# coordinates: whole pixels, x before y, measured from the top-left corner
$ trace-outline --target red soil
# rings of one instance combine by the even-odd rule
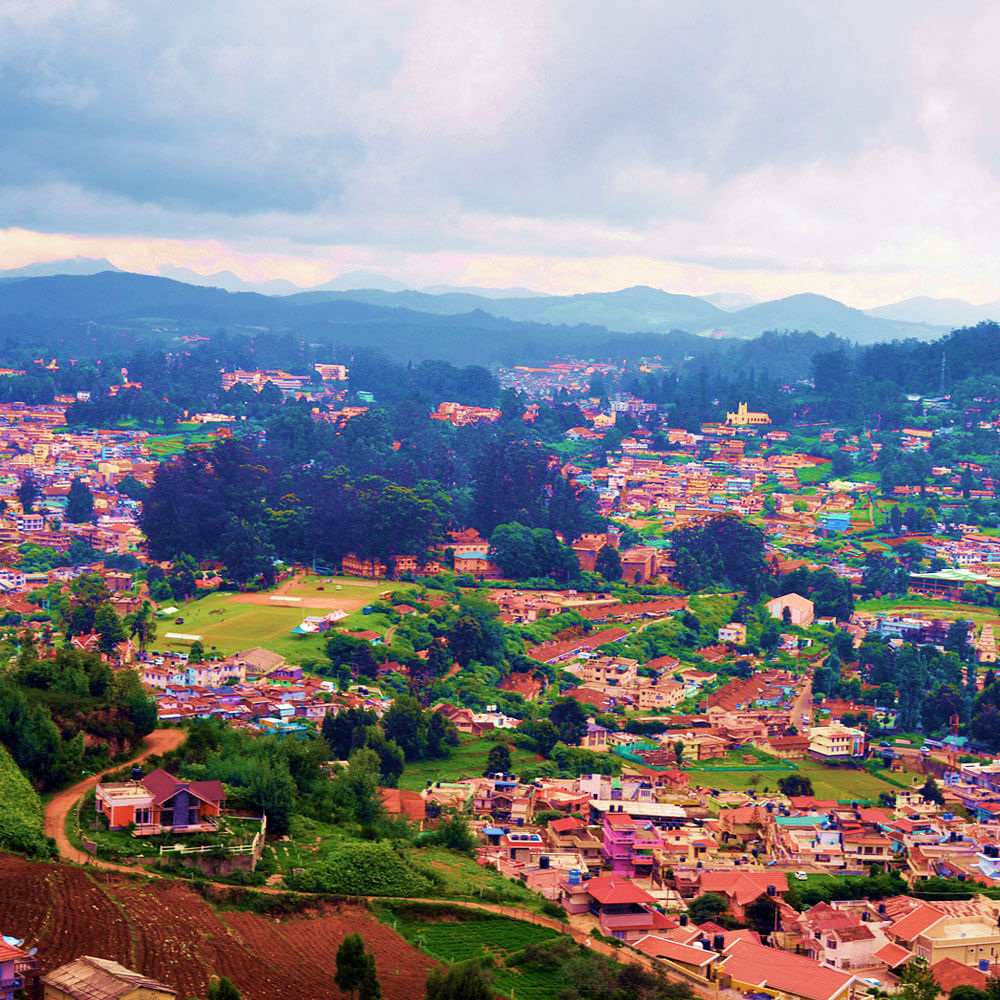
[[[342,1000],[343,996],[332,982],[337,947],[347,933],[359,932],[374,955],[386,1000],[408,1000],[422,995],[427,974],[434,963],[359,906],[322,906],[308,913],[274,919],[242,911],[216,910],[182,881],[135,879],[119,872],[31,862],[0,853],[0,932],[26,939],[26,947],[36,947],[42,973],[83,954],[110,958],[178,988],[178,997],[202,996],[210,973],[229,976],[247,1000],[311,997],[315,1000]]]

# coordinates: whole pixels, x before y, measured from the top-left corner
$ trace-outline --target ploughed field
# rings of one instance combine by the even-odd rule
[[[342,1000],[343,995],[332,982],[337,949],[346,934],[358,931],[375,957],[384,997],[388,1000],[406,1000],[423,995],[426,976],[435,963],[359,906],[322,904],[310,913],[270,917],[244,911],[215,909],[184,882],[166,879],[140,880],[118,872],[30,862],[19,857],[0,853],[0,933],[26,939],[25,947],[36,947],[42,973],[83,954],[109,958],[176,987],[179,997],[203,996],[211,973],[228,976],[247,1000],[309,997],[318,1000]]]

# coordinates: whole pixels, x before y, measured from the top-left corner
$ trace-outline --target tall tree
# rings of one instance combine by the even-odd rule
[[[92,521],[94,514],[94,503],[93,494],[80,478],[74,478],[71,484],[65,509],[65,516],[67,521],[77,524]]]
[[[355,1000],[368,972],[368,957],[362,937],[359,933],[353,933],[346,936],[341,943],[336,954],[334,980],[337,986]]]
[[[16,491],[17,496],[25,513],[34,513],[34,505],[39,495],[38,488],[33,476],[29,471],[22,479]]]

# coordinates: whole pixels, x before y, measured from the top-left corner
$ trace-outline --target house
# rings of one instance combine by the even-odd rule
[[[862,756],[864,752],[865,734],[860,730],[840,725],[810,727],[809,736],[809,754],[816,759],[826,761],[845,760]]]
[[[560,885],[560,900],[569,913],[588,912],[597,919],[601,932],[607,936],[632,943],[651,933],[672,929],[677,926],[676,922],[654,908],[655,899],[630,881],[612,876],[601,876],[582,883],[579,871],[571,871],[569,880]]]
[[[84,956],[50,971],[41,977],[44,1000],[174,1000],[177,994],[175,989],[160,982],[128,969],[114,961],[90,956]]]
[[[731,869],[726,871],[701,872],[699,887],[699,893],[713,892],[725,897],[729,903],[730,912],[738,919],[744,919],[746,907],[765,894],[777,898],[788,891],[787,878],[784,872],[768,870],[762,871]]]
[[[831,968],[804,956],[789,953],[742,938],[734,941],[725,948],[719,968],[720,977],[729,978],[731,987],[745,993],[766,993],[784,1000],[846,1000],[856,979],[851,973]]]
[[[885,932],[892,940],[934,965],[948,957],[964,965],[976,967],[980,962],[987,961],[992,965],[1000,961],[1000,929],[995,915],[989,910],[976,908],[961,915],[951,915],[943,907],[939,908],[929,904],[921,904],[888,927]]]
[[[654,860],[653,852],[663,844],[661,832],[650,822],[638,823],[626,813],[606,813],[602,820],[603,843],[602,851],[606,865],[615,876],[630,878],[648,878],[652,873]]]
[[[721,643],[731,643],[737,645],[746,645],[746,624],[738,622],[731,622],[727,624],[719,627],[717,634],[718,641]]]
[[[418,825],[421,830],[426,819],[426,800],[418,793],[395,788],[389,788],[379,787],[379,794],[387,814],[391,816],[402,816]]]
[[[142,778],[126,782],[98,784],[95,791],[95,804],[97,812],[107,817],[111,829],[122,829],[135,825],[135,834],[157,834],[167,830],[174,832],[211,832],[217,829],[218,821],[225,795],[222,783],[216,780],[185,782],[159,768]]]
[[[0,937],[0,1000],[13,1000],[15,993],[25,988],[25,973],[35,971],[37,967],[37,961],[33,954],[23,950],[20,946],[23,942]]]
[[[787,619],[790,624],[802,627],[809,627],[814,622],[814,603],[806,598],[794,593],[782,595],[766,603],[766,607],[771,617],[780,620],[785,620],[787,610]]]

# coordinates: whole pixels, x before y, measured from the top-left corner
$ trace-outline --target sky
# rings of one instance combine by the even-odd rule
[[[167,265],[316,284],[347,270],[372,270],[412,285],[522,286],[553,293],[604,291],[640,284],[694,294],[737,292],[765,299],[811,290],[865,309],[915,295],[957,296],[977,303],[1000,299],[1000,75],[995,70],[1000,4],[912,0],[777,2],[550,0],[367,0],[363,3],[256,0],[0,0],[0,269],[73,256],[106,257],[119,267],[153,273]]]

